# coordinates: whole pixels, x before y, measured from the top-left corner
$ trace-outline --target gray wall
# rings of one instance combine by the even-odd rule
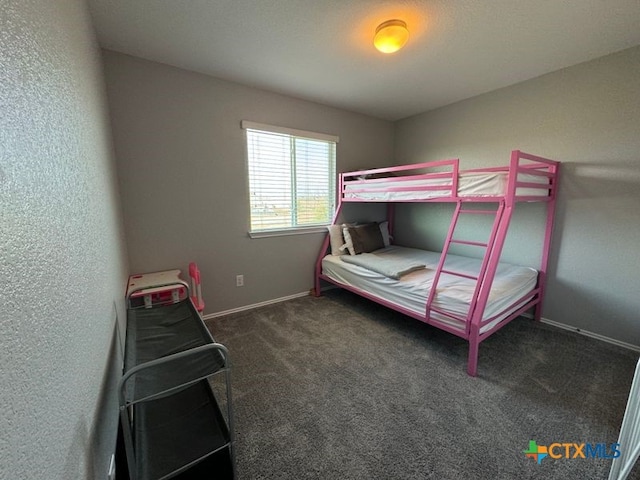
[[[116,314],[122,320],[122,300],[127,270],[115,174],[110,147],[100,57],[84,2],[79,0],[3,0],[0,21],[0,285],[2,300],[0,304],[0,406],[0,479],[81,479],[106,478],[108,457],[114,451],[117,420],[117,405],[112,383],[117,379],[118,345],[114,334]]]
[[[244,133],[239,124],[244,120],[338,135],[337,164],[338,171],[392,163],[393,127],[391,123],[297,99],[246,87],[211,77],[105,50],[104,54],[106,78],[123,206],[131,272],[146,272],[174,268],[186,269],[190,260],[197,261],[202,273],[206,313],[217,312],[308,291],[313,286],[313,267],[324,233],[253,239],[248,237],[248,201]],[[245,275],[245,287],[235,287],[236,274]]]
[[[397,122],[395,136],[395,159],[397,163],[411,163],[459,156],[463,168],[507,164],[512,148],[563,161],[555,234],[552,247],[548,295],[543,314],[548,319],[640,346],[640,277],[639,273],[640,203],[640,46]],[[403,226],[397,234],[400,241],[438,249],[442,246],[450,212],[447,206],[421,206],[409,206],[401,210],[399,225]],[[505,256],[508,261],[536,265],[538,260],[529,250],[538,250],[541,208],[524,204],[519,210]]]

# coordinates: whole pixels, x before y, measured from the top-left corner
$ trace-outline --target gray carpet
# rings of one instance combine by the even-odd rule
[[[464,340],[346,292],[332,289],[319,298],[306,297],[207,321],[215,339],[229,347],[233,364],[233,386],[236,429],[238,474],[240,479],[550,479],[607,479],[611,459],[544,459],[540,465],[522,453],[533,439],[540,445],[559,443],[616,443],[638,354],[601,342],[526,319],[517,319],[480,345],[479,377],[471,378],[466,373],[468,345]],[[630,478],[640,479],[638,465]]]

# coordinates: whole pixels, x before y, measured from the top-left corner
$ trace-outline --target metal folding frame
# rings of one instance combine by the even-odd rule
[[[235,458],[235,435],[231,385],[231,364],[228,350],[224,345],[216,343],[208,329],[202,323],[201,330],[203,345],[187,349],[137,364],[124,371],[118,385],[118,395],[123,438],[128,465],[129,477],[133,480],[139,478],[137,471],[137,463],[138,453],[135,448],[135,440],[132,434],[132,427],[135,421],[134,411],[136,404],[148,402],[168,396],[201,382],[206,382],[211,396],[215,400],[215,396],[208,380],[219,375],[224,375],[226,412],[225,426],[228,436],[228,441],[217,448],[211,450],[201,457],[186,463],[179,468],[160,478],[163,479],[171,478],[187,470],[194,465],[228,447],[233,477],[236,477]],[[204,353],[218,354],[222,360],[219,365],[198,375],[189,377],[186,381],[177,380],[164,388],[154,390],[151,394],[139,397],[127,393],[129,382],[137,375],[144,375],[145,371],[152,371],[157,368],[168,367],[190,358],[196,359]],[[202,322],[202,318],[194,302],[194,298],[190,295],[189,286],[184,281],[180,281],[174,285],[186,288],[186,298],[175,302],[186,304],[193,320],[197,322]],[[128,312],[132,310],[148,311],[150,309],[167,307],[165,304],[148,307],[129,308]],[[128,305],[130,293],[137,291],[133,289],[128,294],[127,301]],[[162,283],[163,288],[172,284]],[[128,362],[125,356],[125,369]],[[216,472],[211,472],[214,477]],[[128,337],[125,341],[131,341]]]

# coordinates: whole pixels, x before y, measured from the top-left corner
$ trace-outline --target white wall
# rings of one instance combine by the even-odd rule
[[[462,168],[507,164],[511,149],[517,149],[563,161],[555,237],[552,246],[548,294],[543,314],[545,318],[640,346],[640,277],[639,273],[640,203],[640,46],[624,51],[397,122],[395,142],[395,159],[397,163],[409,163],[455,157],[460,157]],[[423,205],[402,209],[399,224],[404,226],[398,233],[399,240],[441,249],[450,215],[447,206],[427,208]],[[536,265],[537,260],[528,250],[538,250],[537,231],[541,231],[540,208],[533,205],[523,205],[519,210],[505,256],[508,261]]]
[[[131,272],[146,272],[174,268],[186,269],[189,261],[197,261],[202,274],[206,313],[217,312],[308,291],[313,285],[314,263],[325,234],[298,235],[255,239],[248,238],[249,213],[244,134],[239,123],[244,120],[338,135],[337,166],[339,171],[392,163],[393,125],[388,122],[293,98],[243,86],[204,75],[105,50],[104,54],[106,78],[125,220]],[[244,274],[245,286],[238,289],[234,278],[238,274]]]
[[[83,0],[4,0],[0,12],[0,290],[3,296],[0,305],[0,406],[0,479],[57,479],[106,478],[108,458],[115,445],[117,414],[113,385],[117,377],[117,344],[114,336],[116,311],[122,320],[122,300],[127,271],[114,167],[112,160],[100,57]]]

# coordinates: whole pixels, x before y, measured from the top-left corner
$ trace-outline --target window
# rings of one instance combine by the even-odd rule
[[[338,137],[242,121],[242,126],[246,131],[248,162],[250,217],[250,233],[293,231],[299,233],[308,229],[326,225],[331,223],[335,208],[335,154]]]

